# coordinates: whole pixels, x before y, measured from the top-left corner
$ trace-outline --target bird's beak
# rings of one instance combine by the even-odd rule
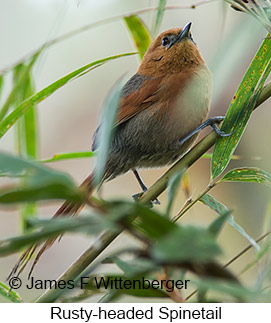
[[[177,42],[179,42],[186,38],[189,38],[190,37],[189,33],[192,23],[190,22],[188,22],[180,32],[177,39]]]

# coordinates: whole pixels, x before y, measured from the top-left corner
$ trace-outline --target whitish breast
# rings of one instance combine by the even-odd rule
[[[197,70],[194,77],[191,80],[186,87],[180,94],[176,102],[176,121],[179,120],[179,126],[182,125],[180,131],[180,135],[181,137],[187,134],[193,130],[201,123],[205,120],[208,114],[211,98],[212,80],[211,73],[206,65]]]

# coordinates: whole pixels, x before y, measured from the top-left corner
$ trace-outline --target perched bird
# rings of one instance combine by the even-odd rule
[[[184,28],[171,29],[160,34],[152,43],[148,49],[137,72],[123,87],[115,124],[115,129],[108,155],[103,181],[110,180],[130,170],[134,172],[143,190],[147,189],[136,170],[139,168],[159,167],[171,164],[185,152],[190,147],[199,131],[209,125],[213,126],[218,135],[224,135],[216,126],[216,121],[221,121],[224,117],[217,117],[209,119],[202,124],[208,114],[210,104],[212,83],[211,74],[202,56],[193,39],[190,31],[191,23],[187,23]],[[18,269],[20,274],[39,245],[33,245],[23,254],[10,274],[14,275]],[[83,206],[71,202],[64,202],[54,216],[75,215]],[[90,196],[95,188],[93,184],[94,172],[80,185],[87,189]],[[42,245],[31,268],[30,274],[41,255],[56,239],[51,239]],[[92,147],[93,151],[98,148],[100,126],[95,133]]]

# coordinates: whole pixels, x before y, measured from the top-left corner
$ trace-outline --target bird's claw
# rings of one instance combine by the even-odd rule
[[[211,118],[208,120],[212,120],[210,121],[214,123],[216,122],[220,122],[224,120],[225,118],[225,116],[216,116]]]
[[[196,134],[208,126],[211,126],[214,130],[218,136],[222,137],[226,137],[232,135],[232,131],[231,133],[226,133],[220,130],[216,123],[218,123],[224,120],[226,118],[223,116],[217,116],[210,118],[205,121],[186,136],[178,141],[180,146],[182,145],[188,140]]]
[[[160,205],[161,203],[157,198],[152,201],[152,202],[157,205]]]
[[[218,131],[220,132],[215,132],[219,135],[217,136],[223,137],[227,137],[232,135],[233,133],[234,132],[226,133],[222,131]]]
[[[144,192],[140,192],[142,193],[139,193],[132,195],[132,197],[135,201],[139,201],[138,200],[142,195]]]
[[[138,200],[144,193],[145,192],[142,192],[132,195],[132,197],[135,201],[139,201]],[[157,198],[152,201],[150,201],[151,208],[152,206],[153,208],[153,204],[160,205],[161,203]]]
[[[229,133],[225,133],[225,132],[220,130],[218,127],[215,122],[212,124],[209,125],[214,129],[214,130],[219,137],[227,137],[232,135],[233,133],[234,132]],[[224,117],[223,118],[224,120]]]

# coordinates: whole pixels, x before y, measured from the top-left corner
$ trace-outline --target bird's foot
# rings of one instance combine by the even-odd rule
[[[132,196],[135,201],[137,201],[142,194],[148,190],[148,188],[144,183],[141,177],[136,169],[133,169],[133,172],[137,180],[141,187],[143,192],[136,194],[135,194]],[[150,202],[152,208],[153,204],[159,205],[161,204],[159,200],[157,198],[155,199],[154,200]]]
[[[209,118],[196,128],[190,133],[186,136],[179,140],[179,145],[182,145],[193,136],[198,133],[202,130],[208,126],[211,126],[219,137],[226,137],[232,135],[232,131],[231,133],[226,133],[220,130],[218,126],[217,127],[217,123],[219,123],[224,120],[225,117],[223,116],[217,116],[215,117]]]
[[[147,189],[142,192],[132,195],[132,197],[135,201],[139,201],[138,200],[144,193]],[[155,199],[154,200],[150,202],[151,207],[153,207],[153,204],[160,205],[161,203],[157,198]]]

